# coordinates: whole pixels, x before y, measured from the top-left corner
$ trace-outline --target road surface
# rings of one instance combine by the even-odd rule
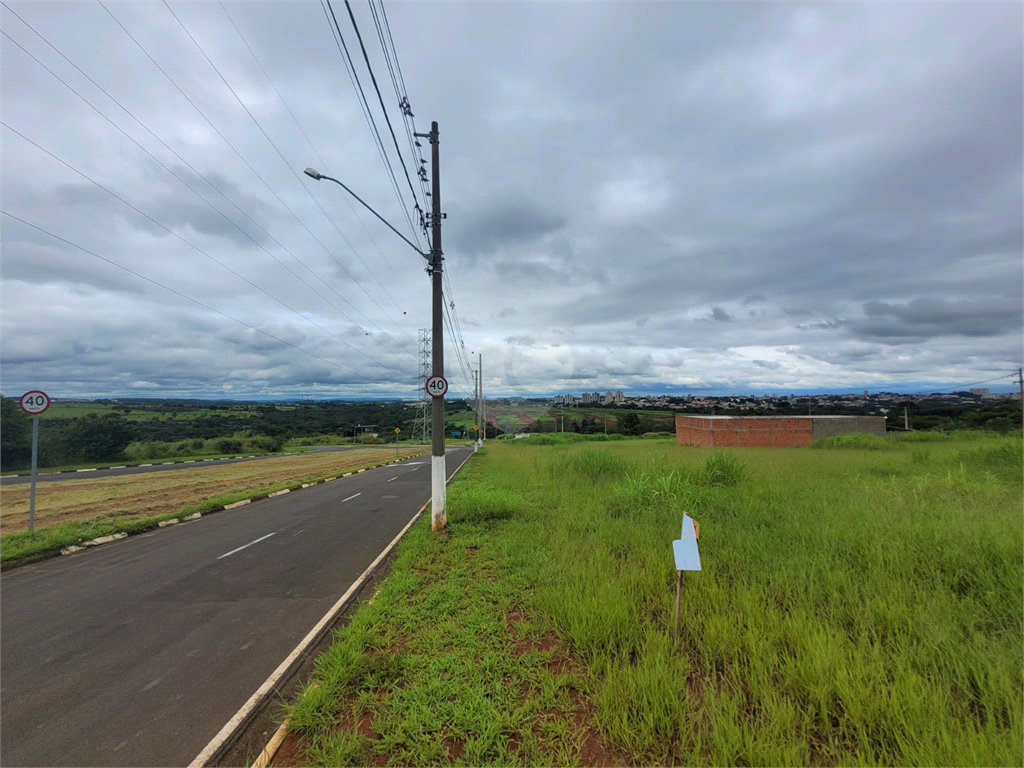
[[[0,580],[0,764],[7,766],[184,766],[198,754],[430,497],[430,456],[422,456],[104,546],[8,571]],[[448,451],[448,476],[464,462],[470,448],[455,448]]]

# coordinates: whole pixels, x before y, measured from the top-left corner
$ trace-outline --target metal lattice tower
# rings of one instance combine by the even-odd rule
[[[432,436],[430,410],[431,403],[425,389],[427,380],[431,375],[432,363],[431,328],[422,328],[418,330],[419,342],[419,369],[417,407],[418,411],[414,431],[414,438],[426,443],[431,441]]]

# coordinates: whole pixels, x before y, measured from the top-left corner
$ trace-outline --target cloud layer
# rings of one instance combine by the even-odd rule
[[[1018,3],[923,3],[902,4],[404,3],[386,7],[418,131],[440,123],[446,293],[455,333],[447,341],[446,368],[456,396],[472,390],[466,363],[483,354],[485,387],[491,395],[623,390],[777,391],[948,386],[1006,375],[1021,364],[1024,300],[1022,9]],[[412,199],[347,16],[338,18],[396,175],[393,187],[320,4],[309,2],[255,3],[13,3],[3,10],[2,353],[4,395],[41,387],[56,397],[128,395],[261,397],[414,395],[419,366],[417,330],[431,323],[425,261],[337,186],[302,175],[307,165],[339,178],[411,238]],[[369,7],[354,9],[420,203],[425,203]]]

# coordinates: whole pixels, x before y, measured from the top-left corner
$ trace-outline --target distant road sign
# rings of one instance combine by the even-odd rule
[[[394,429],[394,433],[397,434],[401,432],[401,429],[397,427]]]
[[[425,387],[428,394],[434,398],[440,398],[444,397],[448,389],[448,383],[444,376],[435,375],[428,378]]]
[[[34,390],[26,393],[20,398],[19,403],[22,410],[28,414],[35,416],[45,412],[50,406],[51,402],[49,397],[45,392]]]

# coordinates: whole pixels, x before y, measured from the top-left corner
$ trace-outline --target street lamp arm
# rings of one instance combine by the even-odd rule
[[[417,245],[413,243],[357,195],[346,185],[337,179],[320,173],[311,168],[306,168],[304,173],[314,179],[319,180],[324,179],[332,181],[340,186],[357,200],[372,213],[423,257],[429,260],[430,258],[429,254],[422,252]]]

